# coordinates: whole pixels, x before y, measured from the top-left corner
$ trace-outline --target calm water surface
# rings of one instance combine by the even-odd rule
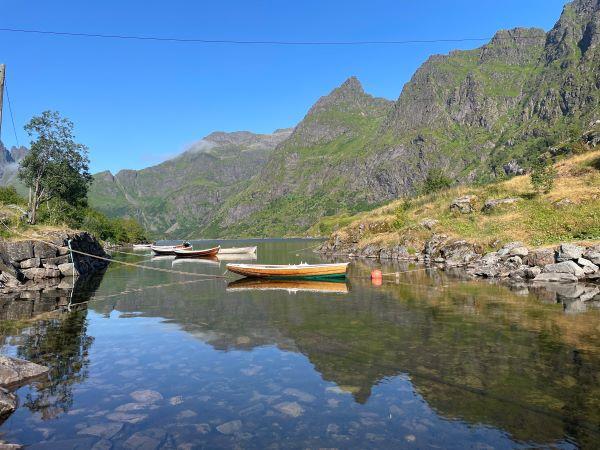
[[[1,439],[37,448],[334,448],[598,448],[600,444],[600,311],[564,302],[554,294],[517,291],[481,282],[463,282],[439,272],[411,272],[376,287],[369,282],[370,263],[355,261],[347,283],[274,283],[232,282],[235,278],[206,280],[112,264],[106,273],[75,287],[73,303],[91,301],[68,310],[49,312],[60,299],[3,301],[3,318],[35,317],[34,321],[1,321],[2,351],[51,366],[50,378],[19,389],[20,408],[0,426]],[[314,240],[259,241],[258,263],[322,262],[309,248]],[[167,257],[151,258],[143,253],[138,256],[119,255],[118,259],[187,272],[223,274],[225,261],[175,261]],[[385,271],[409,268],[386,265]]]

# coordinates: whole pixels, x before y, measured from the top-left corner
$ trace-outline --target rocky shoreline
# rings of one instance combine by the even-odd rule
[[[65,280],[75,277],[88,275],[106,267],[109,262],[95,257],[109,258],[102,246],[94,236],[86,232],[53,232],[40,237],[39,239],[11,240],[0,241],[0,294],[8,294],[25,290],[37,290],[55,287]],[[74,251],[88,254],[70,253],[69,242]]]
[[[484,252],[480,246],[464,240],[449,239],[447,235],[433,234],[421,249],[412,249],[404,245],[386,246],[370,244],[362,248],[357,248],[357,243],[347,244],[335,239],[326,242],[316,251],[326,255],[341,255],[358,258],[373,258],[383,260],[413,261],[448,271],[460,269],[462,273],[474,278],[481,278],[498,280],[512,284],[531,284],[553,290],[558,286],[569,285],[570,297],[585,302],[592,302],[600,304],[600,244],[580,245],[565,243],[549,248],[529,248],[521,242],[511,242],[492,252]]]

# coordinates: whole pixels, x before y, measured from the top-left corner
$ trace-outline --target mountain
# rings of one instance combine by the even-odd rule
[[[368,95],[354,76],[317,101],[293,130],[280,130],[271,135],[257,135],[249,132],[213,133],[176,158],[140,171],[124,170],[115,175],[105,172],[95,175],[90,194],[91,205],[112,216],[134,216],[156,235],[174,237],[228,237],[301,235],[326,216],[346,217],[419,191],[431,170],[440,170],[457,183],[484,183],[521,173],[551,147],[571,136],[579,136],[600,118],[600,0],[576,0],[566,5],[556,25],[548,32],[533,27],[499,31],[490,42],[476,49],[431,56],[415,73],[395,102]]]
[[[18,164],[28,152],[27,148],[22,146],[18,147],[14,146],[9,150],[0,141],[0,185],[15,185],[19,184],[17,177]]]
[[[147,229],[159,235],[167,235],[193,237],[210,222],[225,199],[245,188],[251,177],[257,174],[276,146],[291,134],[291,130],[278,130],[271,135],[261,135],[243,131],[231,133],[215,132],[192,145],[189,149],[177,157],[156,166],[137,171],[123,170],[114,175],[107,171],[96,174],[88,195],[90,204],[111,216],[129,216],[137,218]]]

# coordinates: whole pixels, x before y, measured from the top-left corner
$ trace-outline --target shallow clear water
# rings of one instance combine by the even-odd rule
[[[600,444],[600,310],[573,308],[549,294],[520,291],[481,282],[465,282],[436,271],[414,271],[389,280],[381,286],[373,286],[367,276],[375,262],[354,261],[347,283],[231,283],[233,278],[201,281],[188,275],[149,271],[113,264],[106,273],[76,287],[72,302],[91,301],[69,311],[43,312],[64,301],[47,294],[46,307],[19,309],[19,300],[4,305],[5,317],[37,316],[35,321],[2,323],[3,353],[14,354],[53,367],[49,379],[19,389],[20,408],[0,426],[1,439],[40,448],[227,448],[513,448],[517,447],[594,448]],[[258,262],[284,263],[324,261],[309,249],[314,240],[259,241]],[[225,261],[174,261],[170,258],[153,258],[116,255],[117,259],[186,272],[223,274]],[[409,266],[389,265],[383,271],[408,270]]]

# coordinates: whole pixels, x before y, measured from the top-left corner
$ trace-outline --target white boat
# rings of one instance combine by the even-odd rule
[[[255,254],[257,250],[257,246],[253,246],[249,247],[240,247],[222,248],[219,250],[219,254]]]
[[[193,247],[189,243],[185,242],[185,243],[178,245],[170,246],[166,246],[152,245],[151,248],[154,253],[158,255],[175,255],[175,250],[179,250],[191,248]]]

